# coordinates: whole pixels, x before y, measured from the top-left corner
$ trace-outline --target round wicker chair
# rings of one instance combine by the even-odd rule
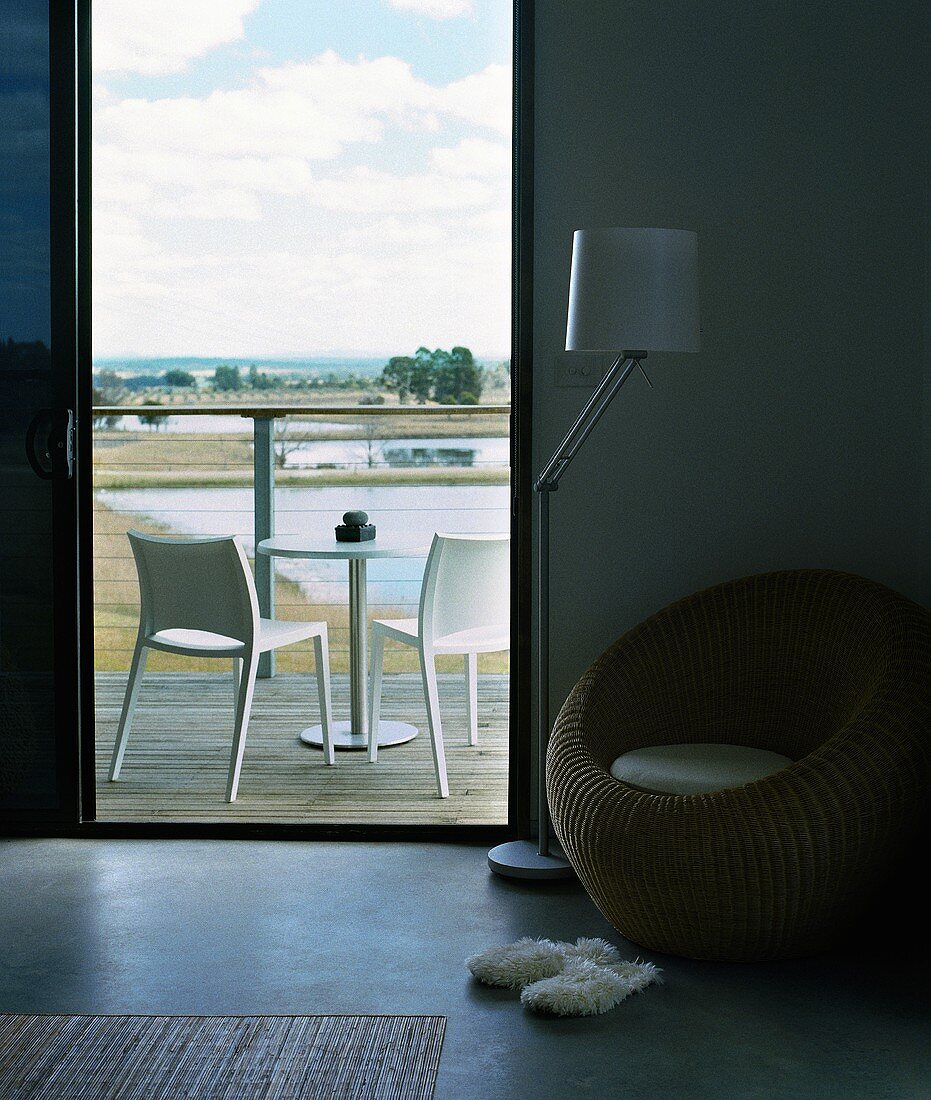
[[[825,946],[861,903],[916,823],[928,794],[931,727],[931,614],[878,583],[848,574],[808,570],[759,575],[720,585],[673,604],[622,636],[581,678],[560,712],[548,747],[547,790],[556,832],[579,878],[604,915],[625,937],[654,950],[703,959],[758,960],[804,955]],[[646,746],[709,742],[769,749],[795,762],[761,780],[707,795],[654,794],[612,778],[608,768],[620,754]]]

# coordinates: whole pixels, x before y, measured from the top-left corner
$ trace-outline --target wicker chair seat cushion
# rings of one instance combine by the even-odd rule
[[[629,751],[617,757],[610,766],[610,773],[616,779],[647,792],[686,795],[709,794],[728,789],[740,787],[771,775],[791,765],[791,758],[769,750],[726,744],[699,743],[650,746]]]

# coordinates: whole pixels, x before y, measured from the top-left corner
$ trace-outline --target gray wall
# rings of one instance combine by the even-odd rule
[[[554,365],[563,346],[572,229],[593,224],[693,228],[699,235],[703,349],[698,356],[651,356],[652,392],[640,378],[630,381],[553,496],[552,619],[553,706],[557,708],[588,663],[625,629],[677,597],[726,579],[778,568],[827,567],[860,573],[927,601],[928,581],[918,543],[921,492],[923,139],[919,125],[921,9],[917,3],[839,5],[818,0],[665,3],[660,0],[586,0],[582,4],[536,0],[534,359],[536,454],[543,460],[585,398],[585,391],[555,387]]]

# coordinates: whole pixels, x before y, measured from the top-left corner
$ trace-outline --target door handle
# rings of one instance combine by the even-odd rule
[[[28,426],[25,439],[26,458],[37,476],[44,480],[61,479],[66,480],[73,477],[74,454],[74,415],[72,409],[39,409]]]

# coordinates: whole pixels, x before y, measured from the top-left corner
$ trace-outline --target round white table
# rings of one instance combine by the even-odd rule
[[[367,561],[371,559],[392,558],[425,558],[429,554],[430,543],[381,537],[365,542],[338,542],[333,536],[324,538],[309,534],[273,537],[259,542],[257,552],[271,556],[310,559],[348,560],[349,575],[350,720],[334,722],[333,743],[336,750],[359,750],[368,748],[368,670],[367,647],[368,623],[367,596]],[[412,740],[417,734],[417,728],[409,723],[381,720],[377,732],[379,748],[400,744]],[[302,742],[322,748],[322,726],[314,725],[303,730],[300,735]]]

